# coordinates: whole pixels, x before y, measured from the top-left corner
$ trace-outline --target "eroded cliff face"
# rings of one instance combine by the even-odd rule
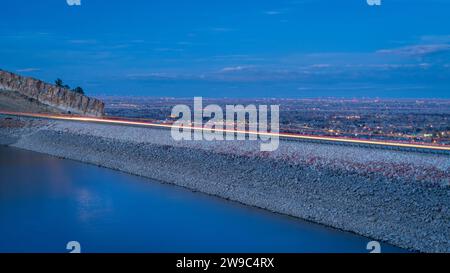
[[[46,83],[42,81],[28,77],[21,76],[10,72],[5,71],[0,69],[0,90],[6,90],[15,91],[27,97],[35,99],[44,104],[58,109],[64,112],[68,112],[76,114],[99,117],[104,115],[104,103],[97,99],[88,97],[54,85]]]

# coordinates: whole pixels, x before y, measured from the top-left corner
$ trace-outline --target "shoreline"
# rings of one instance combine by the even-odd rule
[[[448,184],[450,159],[443,155],[416,154],[412,152],[385,151],[342,146],[336,147],[320,144],[280,141],[280,151],[270,154],[257,152],[258,142],[248,141],[243,145],[242,141],[228,142],[175,142],[170,137],[170,131],[154,129],[58,121],[45,121],[37,119],[13,118],[27,123],[24,127],[11,128],[0,126],[0,133],[3,144],[64,158],[75,160],[125,172],[176,185],[252,206],[322,224],[382,241],[411,250],[427,252],[450,252],[450,188]],[[325,158],[329,152],[344,163],[340,165],[331,158]],[[395,168],[402,170],[401,174],[388,170],[393,163]],[[381,176],[378,170],[386,170]],[[296,154],[296,150],[303,153]],[[379,162],[384,158],[386,162]]]

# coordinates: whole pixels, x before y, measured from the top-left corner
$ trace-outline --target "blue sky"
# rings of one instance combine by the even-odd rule
[[[49,81],[59,77],[72,86],[80,85],[91,95],[121,95],[237,97],[316,97],[320,96],[351,97],[423,97],[450,98],[450,0],[383,0],[380,7],[367,6],[366,0],[200,0],[196,1],[172,0],[157,1],[81,0],[81,6],[69,6],[65,0],[46,0],[40,1],[18,0],[11,1],[1,0],[0,19],[0,68]]]

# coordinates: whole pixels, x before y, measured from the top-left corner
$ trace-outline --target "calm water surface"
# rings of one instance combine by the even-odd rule
[[[12,148],[0,147],[0,252],[67,252],[66,247],[67,241],[79,241],[83,252],[367,252],[366,245],[370,239],[289,217],[242,205],[181,188],[95,166]],[[382,243],[382,252],[397,252],[402,250]]]

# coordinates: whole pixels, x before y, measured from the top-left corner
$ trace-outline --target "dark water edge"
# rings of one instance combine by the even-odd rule
[[[313,252],[346,252],[367,253],[366,246],[371,239],[287,216],[277,214],[170,185],[96,166],[9,147],[0,146],[0,252],[68,252],[65,245],[70,241],[79,241],[83,252],[186,252],[191,253],[214,252],[257,252],[290,253]],[[382,243],[382,252],[405,252],[405,250]]]

